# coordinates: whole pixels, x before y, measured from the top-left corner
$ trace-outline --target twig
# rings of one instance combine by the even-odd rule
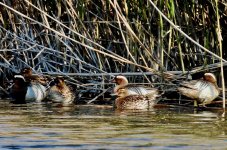
[[[9,92],[5,90],[5,89],[0,86],[0,90],[4,92],[5,94],[9,95]]]
[[[110,87],[108,88],[101,93],[91,100],[86,103],[89,104],[96,100],[98,98],[102,95],[107,91],[112,88]]]

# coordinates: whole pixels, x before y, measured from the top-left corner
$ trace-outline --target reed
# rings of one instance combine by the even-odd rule
[[[172,0],[168,1],[158,0],[154,2],[150,0],[146,1],[128,1],[106,0],[74,1],[70,0],[60,1],[52,0],[48,1],[38,0],[20,0],[16,1],[12,0],[4,0],[0,2],[0,71],[1,79],[12,72],[17,72],[23,67],[32,67],[37,73],[50,74],[60,74],[65,76],[71,73],[86,73],[91,75],[90,79],[100,80],[96,76],[92,78],[92,74],[98,73],[105,74],[128,72],[144,72],[149,71],[156,75],[165,79],[169,75],[168,71],[181,71],[182,75],[188,71],[193,73],[207,70],[212,71],[212,64],[226,62],[226,44],[221,45],[226,39],[227,31],[223,28],[226,24],[227,15],[225,2],[221,0],[211,1],[178,0],[176,1]],[[162,82],[162,80],[156,76],[151,76],[143,75],[145,82]],[[79,82],[75,80],[79,77],[68,76],[71,81]],[[224,69],[222,69],[222,78],[224,79]],[[101,90],[107,87],[100,85]],[[102,82],[109,77],[103,77]],[[222,34],[223,42],[220,38]]]
[[[219,13],[218,2],[219,1],[215,0],[216,16],[217,21],[216,19],[217,24],[216,22],[217,25],[216,30],[218,41],[219,45],[218,43],[218,47],[220,50],[220,55],[221,59],[223,56],[222,47],[222,37],[221,33],[220,18]],[[223,104],[223,109],[225,109],[225,85],[224,74],[223,65],[223,61],[221,60],[221,78],[222,88]]]

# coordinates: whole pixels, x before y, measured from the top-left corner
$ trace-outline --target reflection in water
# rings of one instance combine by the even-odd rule
[[[91,105],[64,107],[58,105],[44,104],[38,104],[34,103],[17,105],[8,103],[7,101],[0,101],[0,148],[3,149],[49,149],[108,149],[142,149],[146,148],[153,149],[223,149],[227,147],[226,135],[227,131],[225,118],[221,117],[221,111],[197,111],[185,108],[169,108],[155,109],[147,111],[121,111],[115,110],[110,106],[103,106]]]

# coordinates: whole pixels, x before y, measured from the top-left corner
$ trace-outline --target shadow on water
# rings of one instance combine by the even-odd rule
[[[143,149],[145,148],[154,149],[227,149],[227,138],[226,117],[222,117],[222,110],[195,110],[191,108],[181,107],[170,108],[166,107],[149,110],[139,111],[124,111],[114,110],[112,106],[98,105],[83,105],[64,107],[59,105],[31,103],[27,104],[12,104],[6,101],[0,101],[0,131],[1,135],[0,140],[0,149]]]

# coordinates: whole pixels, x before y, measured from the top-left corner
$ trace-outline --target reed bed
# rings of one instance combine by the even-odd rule
[[[68,77],[69,83],[76,86],[79,91],[95,90],[99,89],[101,93],[107,90],[109,86],[105,84],[114,73],[123,73],[128,72],[132,73],[141,72],[141,75],[136,78],[129,78],[131,82],[152,83],[163,83],[170,82],[169,78],[173,78],[173,73],[182,76],[188,72],[195,73],[203,71],[212,71],[220,72],[219,68],[226,65],[226,46],[227,30],[224,28],[227,24],[227,3],[223,0],[202,1],[188,0],[167,1],[159,0],[153,1],[149,0],[145,1],[139,0],[130,1],[104,0],[82,0],[78,1],[68,0],[60,1],[62,0],[1,0],[0,5],[0,71],[1,79],[9,79],[13,72],[17,72],[24,67],[32,67],[35,73],[40,73],[46,75],[62,75]],[[222,67],[222,80],[221,84],[224,85],[224,70]],[[143,74],[150,71],[151,75]],[[4,87],[3,80],[0,86]],[[94,76],[94,74],[100,74],[100,76]]]

